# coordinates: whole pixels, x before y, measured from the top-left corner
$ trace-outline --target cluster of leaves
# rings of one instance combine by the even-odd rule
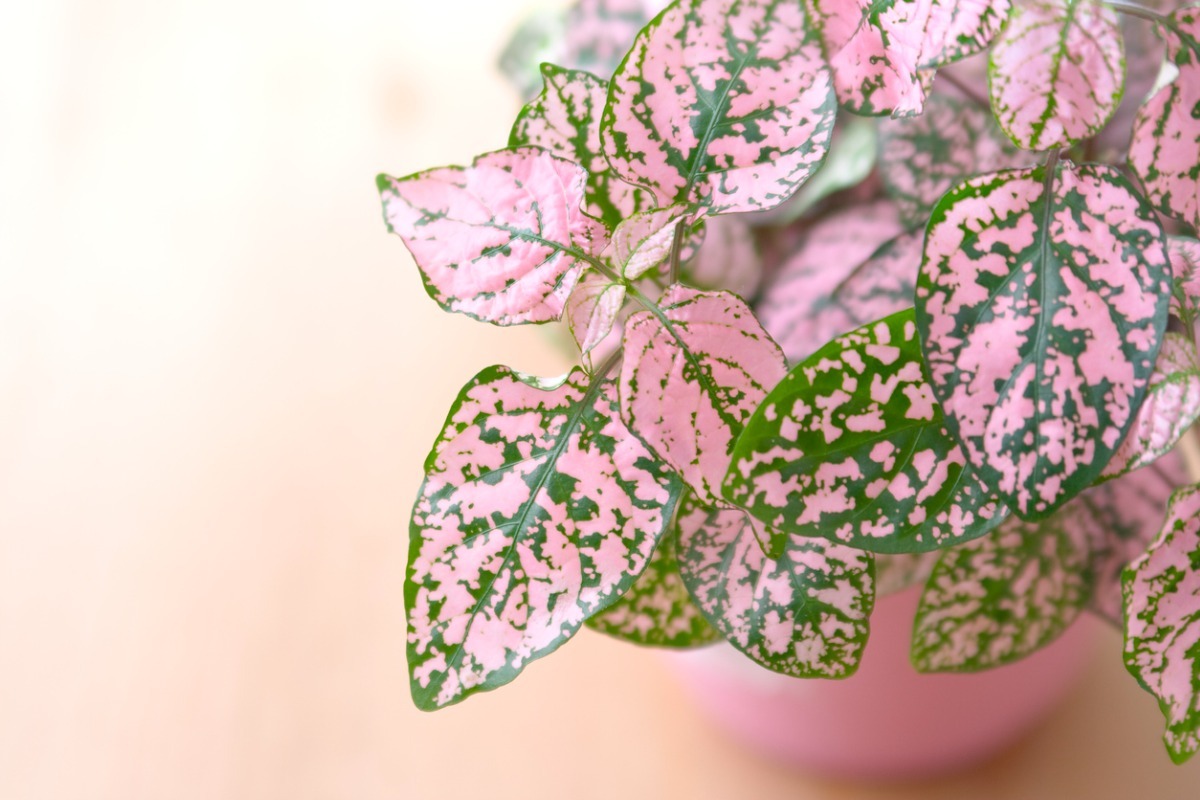
[[[420,708],[435,709],[503,684],[586,626],[641,644],[688,648],[724,639],[766,668],[797,677],[847,677],[858,667],[876,594],[924,581],[911,653],[919,670],[977,670],[1011,662],[1050,642],[1086,608],[1127,627],[1127,664],[1168,713],[1170,753],[1180,760],[1200,748],[1200,494],[1186,484],[1174,446],[1200,414],[1200,375],[1194,331],[1200,312],[1200,242],[1188,236],[1200,225],[1200,7],[1160,11],[1099,0],[675,0],[580,0],[561,16],[527,26],[505,54],[508,71],[525,76],[538,58],[543,89],[520,111],[506,146],[467,165],[378,180],[387,224],[411,250],[430,296],[443,307],[499,326],[564,320],[579,349],[580,367],[552,382],[494,365],[462,389],[432,450],[413,513],[406,596],[412,693]],[[1138,100],[1116,164],[1094,160],[1123,136],[1105,129],[1124,107],[1125,35],[1118,11],[1161,34],[1168,69],[1147,101]],[[1143,36],[1128,61],[1158,69]]]

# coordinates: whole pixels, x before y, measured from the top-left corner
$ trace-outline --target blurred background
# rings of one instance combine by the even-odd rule
[[[459,387],[484,365],[500,362],[531,372],[556,375],[568,362],[540,329],[497,329],[441,313],[426,296],[400,241],[384,233],[373,178],[457,162],[504,144],[519,98],[493,67],[508,34],[534,0],[0,0],[0,798],[230,798],[687,797],[1195,798],[1200,765],[1175,769],[1161,748],[1159,712],[1121,668],[1117,636],[1106,631],[1093,669],[1062,710],[1021,746],[973,773],[922,786],[861,787],[812,781],[741,750],[704,725],[657,656],[587,632],[504,690],[430,716],[413,709],[406,686],[402,594],[408,511],[420,479],[421,461]]]

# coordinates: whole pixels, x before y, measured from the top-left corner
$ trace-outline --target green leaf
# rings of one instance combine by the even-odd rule
[[[779,559],[769,559],[761,550],[751,519],[739,510],[705,508],[689,496],[681,503],[679,515],[679,565],[684,584],[709,621],[736,648],[770,670],[797,677],[845,678],[856,671],[869,631],[869,617],[874,605],[873,557],[867,552],[818,540],[790,536]]]
[[[796,366],[759,406],[737,441],[724,486],[725,496],[774,529],[806,537],[821,537],[880,553],[928,551],[984,535],[999,523],[1006,511],[965,465],[963,453],[944,428],[942,415],[924,376],[912,309],[840,336]]]

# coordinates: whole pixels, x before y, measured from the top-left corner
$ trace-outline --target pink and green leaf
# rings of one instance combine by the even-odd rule
[[[925,100],[925,81],[920,73],[927,26],[934,6],[933,0],[806,0],[806,5],[814,18],[833,72],[837,96],[843,106],[854,113],[873,116],[887,115],[906,116],[920,113]]]
[[[627,424],[696,491],[701,502],[709,505],[720,503],[720,485],[729,464],[734,441],[748,418],[787,371],[784,355],[763,329],[745,302],[729,292],[701,292],[678,284],[670,287],[658,304],[658,312],[640,311],[625,324],[625,352],[620,380],[622,414]]]
[[[870,204],[851,206],[835,211],[811,227],[794,255],[780,268],[766,288],[757,307],[763,325],[793,362],[806,357],[834,337],[846,333],[867,321],[887,315],[911,304],[911,286],[920,258],[910,264],[888,257],[881,261],[873,261],[874,254],[904,231],[895,206],[885,201],[877,201]],[[876,288],[858,277],[864,273],[875,274],[882,279],[883,298],[876,292]],[[900,272],[881,272],[896,267]],[[895,305],[885,302],[889,296]]]
[[[590,372],[595,364],[594,352],[613,334],[626,298],[626,286],[611,279],[596,270],[587,269],[567,301],[566,316],[569,329],[579,348],[582,359]]]
[[[1200,416],[1200,366],[1195,345],[1189,337],[1179,333],[1167,332],[1164,336],[1147,392],[1128,433],[1101,476],[1105,480],[1139,469],[1158,460],[1173,448]]]
[[[793,0],[682,0],[671,5],[642,31],[612,80],[601,129],[604,152],[616,174],[653,192],[659,204],[696,203],[712,214],[769,209],[784,201],[818,167],[829,145],[836,108],[829,71],[823,63],[819,46],[806,33],[804,9]]]
[[[679,565],[684,584],[711,624],[734,646],[756,662],[776,672],[797,677],[845,678],[856,670],[869,633],[869,617],[874,605],[872,554],[820,540],[791,536],[778,559],[768,558],[760,548],[752,520],[740,510],[706,508],[689,496],[681,503],[679,519]]]
[[[1200,241],[1189,237],[1172,236],[1168,238],[1168,251],[1173,273],[1173,295],[1170,309],[1184,324],[1187,330],[1194,334],[1197,323],[1200,322]]]
[[[1178,73],[1174,79],[1155,92],[1140,109],[1135,119],[1128,159],[1129,166],[1138,177],[1155,207],[1167,215],[1178,219],[1195,229],[1200,227],[1200,43],[1200,7],[1183,8],[1172,15],[1173,31],[1167,35]]]
[[[992,46],[990,57],[990,99],[998,123],[1017,146],[1031,150],[1047,150],[1068,146],[1098,133],[1119,106],[1124,86],[1124,55],[1119,21],[1115,12],[1096,0],[1015,0],[1007,24]]]
[[[1178,452],[1169,452],[1153,464],[1092,488],[1068,505],[1086,504],[1099,522],[1098,537],[1092,544],[1095,588],[1090,604],[1091,610],[1120,628],[1122,618],[1122,600],[1121,577],[1123,569],[1146,551],[1161,529],[1170,496],[1174,491],[1190,482],[1184,461]]]
[[[588,173],[585,195],[589,213],[605,222],[610,229],[632,214],[654,206],[650,194],[619,179],[611,170],[601,151],[599,127],[601,115],[607,100],[608,83],[584,71],[566,69],[545,62],[541,67],[544,84],[542,92],[522,109],[510,133],[509,147],[537,146],[584,167]]]
[[[401,237],[420,269],[428,294],[445,309],[501,325],[544,322],[559,318],[580,270],[590,256],[604,248],[604,227],[582,211],[587,174],[582,168],[537,147],[496,151],[478,157],[471,166],[438,168],[399,179],[381,175],[378,182],[387,228]]]
[[[971,672],[999,666],[1021,659],[1058,637],[1087,605],[1092,592],[1091,547],[1098,524],[1086,506],[1073,505],[1053,517],[1033,523],[1012,516],[988,536],[945,551],[933,571],[922,594],[915,622],[911,655],[913,664],[921,672]]]
[[[681,575],[677,552],[677,531],[671,530],[661,538],[645,570],[631,588],[612,606],[589,619],[586,624],[590,628],[635,644],[671,648],[692,648],[720,641],[723,637],[707,620],[688,592]]]
[[[989,111],[970,101],[936,91],[930,97],[922,114],[916,117],[881,121],[879,170],[889,195],[896,204],[906,224],[923,228],[934,205],[951,188],[966,179],[982,173],[1034,165],[1034,158],[1029,152],[1016,149],[998,127]]]
[[[1011,0],[934,0],[921,51],[923,68],[942,66],[980,52],[988,46],[1004,26],[1011,6]]]
[[[1060,167],[1052,173],[1045,167],[978,176],[953,189],[937,204],[930,221],[916,294],[917,316],[928,373],[952,434],[960,442],[974,471],[1016,513],[1028,519],[1045,517],[1097,480],[1126,436],[1149,385],[1166,323],[1171,274],[1161,230],[1152,210],[1118,171],[1106,166]]]
[[[460,394],[426,462],[426,476],[413,511],[405,598],[408,615],[408,660],[414,701],[426,711],[510,682],[533,660],[551,653],[575,634],[587,618],[613,604],[641,575],[671,518],[682,485],[620,421],[614,383],[598,379],[592,382],[578,369],[558,382],[541,381],[500,366],[482,371]]]
[[[1192,486],[1180,490],[1172,496],[1166,520],[1159,535],[1146,552],[1125,570],[1122,577],[1125,608],[1125,664],[1130,673],[1155,697],[1166,720],[1165,744],[1172,759],[1178,764],[1192,757],[1200,748],[1200,487]]]
[[[1000,523],[1007,511],[967,467],[961,449],[944,429],[942,415],[922,371],[921,351],[911,309],[842,335],[796,366],[762,403],[738,439],[724,487],[725,497],[774,530],[804,537],[820,537],[857,548],[883,553],[930,551],[980,537]]]
[[[618,274],[629,280],[636,279],[665,262],[670,254],[677,228],[680,224],[687,225],[686,219],[691,210],[687,205],[676,205],[644,212],[630,216],[618,225],[614,231],[609,246],[602,255]]]

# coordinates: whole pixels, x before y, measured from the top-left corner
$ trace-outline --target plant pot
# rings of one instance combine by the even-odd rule
[[[872,621],[872,631],[860,668],[852,677],[839,681],[795,679],[765,670],[726,644],[701,650],[672,653],[668,656],[699,708],[733,738],[763,754],[820,774],[861,779],[886,779],[926,777],[962,769],[1001,752],[1048,715],[1075,684],[1092,656],[1096,621],[1088,617],[1076,621],[1058,640],[1020,662],[982,673],[919,675],[909,662],[907,649],[920,590],[915,588],[879,599]]]

